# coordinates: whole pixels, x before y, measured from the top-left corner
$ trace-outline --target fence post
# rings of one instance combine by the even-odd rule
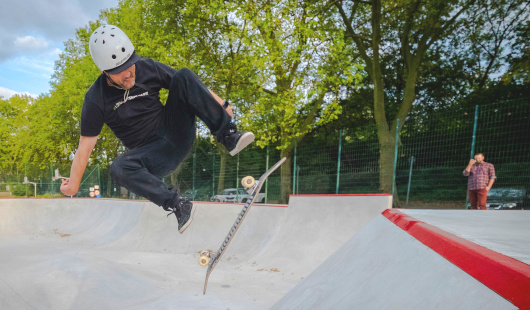
[[[239,178],[239,168],[240,160],[239,162],[240,156],[239,152],[237,155],[237,161],[236,178],[236,197],[235,201],[236,203],[238,202],[239,190],[239,183],[240,185]]]
[[[196,164],[196,148],[193,155],[193,163],[192,180],[192,200],[196,199],[195,198],[195,182]]]
[[[392,198],[394,195],[395,187],[395,183],[397,164],[397,156],[398,150],[399,132],[399,119],[397,119],[396,130],[395,148],[394,161],[393,175],[392,188]]]
[[[24,163],[25,169],[25,171],[24,176],[27,177],[27,163]],[[28,195],[27,193],[28,189],[28,185],[26,183],[25,190],[25,197],[29,196]],[[36,185],[35,183],[35,187],[36,189]],[[35,196],[36,198],[36,195]]]
[[[409,177],[407,193],[406,203],[406,207],[408,208],[408,204],[410,191],[411,182],[412,170],[414,160],[414,156],[411,156],[409,160],[410,160],[410,166]]]
[[[476,134],[478,119],[478,114],[479,106],[477,105],[476,104],[475,109],[474,122],[472,139],[471,150],[470,154],[470,158],[473,158],[474,156],[474,152],[476,140]],[[466,203],[465,208],[468,209],[468,206],[469,198],[466,190]]]
[[[215,152],[212,148],[212,155],[213,153],[212,160],[212,197],[215,196]]]
[[[270,170],[269,169],[269,145],[267,145],[266,158],[266,171]],[[265,182],[266,182],[265,187],[265,203],[267,203],[268,199],[268,177]]]
[[[340,172],[341,156],[341,152],[342,134],[342,129],[340,129],[339,132],[339,142],[338,157],[337,170],[336,189],[336,194],[339,194],[339,188]]]
[[[479,107],[480,106],[476,105],[475,110],[474,123],[472,141],[470,157],[473,158],[474,154],[475,145],[476,139],[476,134],[478,119],[478,111]]]
[[[299,194],[299,190],[300,176],[300,168],[298,165],[297,170],[297,185],[296,192],[297,196]]]
[[[293,174],[293,184],[292,189],[294,195],[295,190],[296,180],[296,168],[297,150],[297,140],[295,140],[294,158],[293,169],[292,176]]]
[[[52,179],[51,184],[51,192],[53,198],[55,194],[53,178],[54,176],[53,166],[53,162],[51,162],[50,165],[50,170]]]

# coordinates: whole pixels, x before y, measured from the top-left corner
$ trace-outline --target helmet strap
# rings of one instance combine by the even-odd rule
[[[117,82],[114,82],[107,72],[103,71],[106,76],[108,81],[114,86],[119,89],[126,89],[124,88],[116,83]]]

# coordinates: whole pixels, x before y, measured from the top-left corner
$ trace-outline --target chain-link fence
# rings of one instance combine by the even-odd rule
[[[461,173],[475,152],[483,152],[486,161],[495,165],[497,179],[491,192],[503,192],[506,199],[517,200],[518,206],[530,204],[530,99],[522,99],[472,107],[454,106],[416,109],[410,114],[399,133],[394,173],[395,185],[394,196],[401,207],[465,208],[467,180]],[[375,124],[358,129],[348,128],[331,132],[319,131],[297,143],[292,153],[290,182],[291,192],[297,194],[332,194],[375,193],[380,192],[380,149]],[[233,189],[237,196],[241,178],[248,175],[258,177],[280,158],[280,152],[273,145],[262,149],[251,145],[238,155],[232,157],[211,144],[209,139],[199,138],[190,154],[177,170],[163,180],[169,186],[176,186],[181,194],[196,200],[205,201],[223,200],[216,195],[227,189]],[[60,182],[52,180],[56,168],[62,174],[68,175],[70,167],[47,163],[38,165],[20,163],[0,173],[0,195],[34,196],[33,184],[23,184],[24,178],[37,184],[37,196],[53,197],[58,195]],[[90,165],[85,172],[78,196],[89,197],[91,188],[98,184],[102,197],[139,198],[115,184],[109,176],[108,169]],[[278,171],[270,176],[264,190],[269,203],[279,202],[282,175]]]
[[[524,99],[472,107],[467,109],[459,107],[446,109],[439,112],[424,114],[418,113],[411,115],[401,133],[401,142],[398,153],[396,185],[400,199],[408,206],[415,207],[433,206],[438,207],[445,205],[449,207],[465,206],[467,183],[467,178],[461,175],[473,154],[484,153],[485,161],[494,164],[497,178],[487,200],[504,200],[508,202],[515,199],[519,205],[530,207],[530,100]]]
[[[7,197],[39,197],[43,198],[62,197],[60,192],[61,176],[69,174],[70,169],[70,165],[58,165],[54,163],[41,164],[29,163],[14,164],[4,171],[0,172],[0,196]],[[91,187],[93,192],[100,187],[101,182],[107,178],[101,176],[101,168],[97,166],[88,166],[84,173],[79,192],[76,196],[81,197],[90,197]],[[56,178],[56,173],[58,173],[59,178]]]

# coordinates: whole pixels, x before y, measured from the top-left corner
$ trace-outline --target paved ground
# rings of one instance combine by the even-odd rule
[[[211,275],[206,295],[201,295],[206,269],[198,264],[199,251],[204,249],[217,250],[243,205],[200,204],[193,223],[183,235],[178,235],[175,217],[166,218],[164,211],[151,203],[100,199],[0,199],[0,309],[246,309],[268,309],[363,227],[389,206],[389,196],[345,196],[331,197],[300,196],[292,198],[289,207],[255,206],[250,211],[223,258]]]
[[[444,210],[443,212],[428,210],[401,210],[406,214],[458,236],[475,243],[530,265],[530,212],[526,210],[509,210],[499,212],[495,209],[490,212],[477,212],[466,210]]]

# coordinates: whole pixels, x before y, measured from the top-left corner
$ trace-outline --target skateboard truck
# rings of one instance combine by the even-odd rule
[[[214,252],[210,250],[202,250],[201,252],[200,250],[199,264],[204,267],[209,265],[210,259],[210,258],[216,256],[218,252]]]
[[[259,184],[259,181],[257,181],[251,176],[247,176],[243,178],[242,177],[241,183],[249,195],[252,195]]]

